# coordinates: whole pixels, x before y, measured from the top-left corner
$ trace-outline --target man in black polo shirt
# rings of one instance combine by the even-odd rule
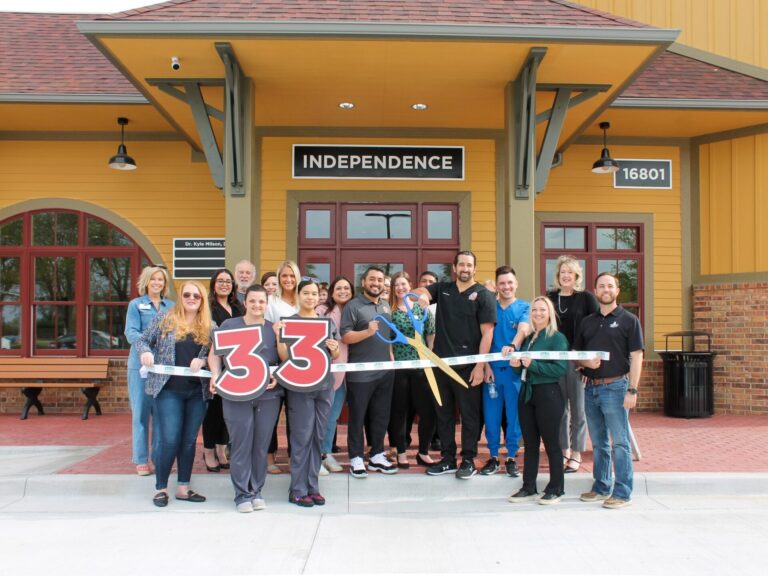
[[[603,502],[603,507],[615,509],[630,505],[633,486],[633,468],[629,429],[628,411],[635,406],[643,361],[643,336],[638,318],[618,305],[619,281],[614,275],[605,272],[598,275],[595,282],[595,293],[601,310],[584,318],[577,329],[574,344],[574,350],[605,351],[611,353],[609,362],[598,359],[581,361],[585,384],[585,411],[594,454],[593,476],[594,480],[591,491],[581,495],[581,500],[587,502]],[[615,484],[612,480],[612,448],[615,461]]]
[[[492,343],[494,326],[496,321],[496,305],[494,295],[481,285],[475,282],[476,258],[471,251],[458,252],[454,259],[453,270],[456,277],[456,282],[438,282],[417,290],[422,296],[420,302],[425,306],[429,303],[436,303],[436,331],[434,351],[439,357],[463,356],[489,352]],[[470,385],[466,389],[440,370],[434,370],[443,406],[436,405],[439,436],[442,444],[441,461],[427,469],[428,475],[439,475],[454,472],[459,479],[469,479],[477,473],[474,463],[482,425],[482,386],[484,379],[485,363],[455,366],[454,370]],[[456,421],[455,412],[457,404],[461,415],[462,464],[457,471],[455,432]]]
[[[350,462],[350,474],[356,478],[366,478],[367,474],[363,459],[364,453],[363,430],[367,412],[370,420],[370,435],[371,455],[368,466],[368,470],[391,474],[397,472],[397,467],[388,461],[384,452],[384,436],[389,422],[394,375],[393,370],[376,370],[372,371],[350,372],[346,375],[347,387],[347,401],[349,406],[348,429],[348,446]],[[390,338],[388,326],[374,319],[378,314],[390,320],[390,306],[380,296],[384,286],[385,272],[378,267],[370,266],[363,275],[362,282],[363,291],[345,305],[342,313],[340,331],[344,343],[348,344],[348,359],[349,363],[364,362],[386,362],[391,360],[390,345],[375,336],[380,329],[383,336]]]

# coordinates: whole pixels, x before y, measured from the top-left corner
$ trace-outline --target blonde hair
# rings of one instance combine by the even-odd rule
[[[140,274],[136,285],[140,296],[146,295],[149,283],[153,275],[157,272],[161,272],[164,279],[164,287],[160,294],[161,298],[164,298],[168,291],[170,280],[168,272],[166,268],[154,265],[150,265],[143,268]]]
[[[293,261],[289,260],[284,260],[277,268],[276,274],[278,282],[278,286],[276,294],[277,298],[282,298],[283,292],[282,286],[280,280],[280,273],[286,268],[290,268],[294,274],[295,278],[295,283],[294,294],[298,296],[298,285],[301,280],[301,273],[297,264]]]
[[[559,281],[559,276],[562,266],[568,266],[576,277],[574,283],[573,289],[578,292],[583,291],[583,270],[579,262],[573,256],[567,255],[561,255],[557,260],[555,271],[554,282],[555,289],[559,292],[562,288]]]
[[[210,346],[210,335],[212,327],[212,321],[207,291],[203,284],[195,280],[187,280],[177,286],[178,296],[183,299],[183,291],[186,286],[193,286],[197,288],[201,296],[201,304],[196,314],[194,321],[190,327],[186,321],[183,303],[177,304],[166,314],[161,323],[161,331],[164,336],[173,331],[177,342],[192,334],[196,343],[205,346]]]
[[[548,310],[549,316],[549,322],[545,330],[546,336],[551,336],[555,334],[558,330],[557,321],[557,317],[551,300],[546,296],[537,296],[531,303],[531,309],[536,302],[544,302]]]

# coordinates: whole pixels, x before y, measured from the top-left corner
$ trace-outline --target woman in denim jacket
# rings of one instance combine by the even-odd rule
[[[156,460],[159,437],[154,410],[154,399],[145,393],[145,380],[140,375],[140,363],[138,350],[135,343],[157,315],[166,313],[175,304],[166,298],[169,284],[169,276],[165,267],[152,265],[144,268],[139,277],[137,284],[139,296],[131,301],[128,306],[124,333],[131,346],[128,362],[127,380],[130,406],[132,414],[132,461],[136,466],[137,474],[143,476],[150,475],[152,471],[149,462],[149,432],[150,416],[152,416],[152,461]]]
[[[167,314],[156,318],[140,338],[137,343],[142,365],[149,368],[156,364],[191,368],[192,375],[174,375],[151,372],[146,379],[146,392],[155,398],[156,413],[159,420],[160,437],[156,462],[156,493],[152,502],[159,507],[166,507],[168,502],[167,482],[175,459],[178,469],[176,499],[191,502],[204,502],[205,497],[191,490],[189,486],[195,454],[196,441],[210,396],[207,380],[193,375],[205,366],[210,344],[212,322],[206,291],[203,285],[196,281],[186,281],[180,286],[181,304],[175,307]]]

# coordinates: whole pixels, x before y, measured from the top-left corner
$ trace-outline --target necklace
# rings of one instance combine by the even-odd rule
[[[561,314],[563,314],[568,311],[568,310],[567,306],[564,310],[561,306],[561,295],[562,294],[558,293],[558,312]]]

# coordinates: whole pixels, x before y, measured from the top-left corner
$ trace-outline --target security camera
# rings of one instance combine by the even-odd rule
[[[179,59],[176,55],[171,58],[171,66],[172,70],[177,71],[181,69],[181,64]]]

